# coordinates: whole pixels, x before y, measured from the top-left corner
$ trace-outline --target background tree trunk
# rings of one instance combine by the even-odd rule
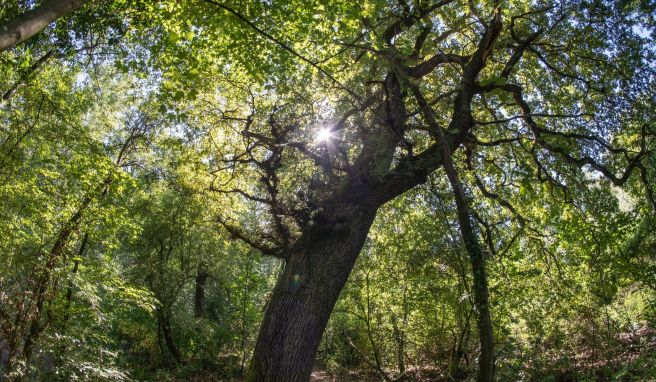
[[[195,317],[202,317],[204,314],[204,304],[205,286],[209,275],[205,269],[205,265],[199,265],[195,279],[194,307],[194,313]]]
[[[247,358],[246,344],[248,336],[247,326],[246,322],[247,318],[247,311],[251,289],[251,279],[250,275],[253,257],[249,254],[246,270],[246,282],[245,289],[241,304],[241,350],[241,354],[242,356],[240,366],[240,375],[244,374]]]
[[[398,318],[393,313],[392,318],[394,337],[396,348],[397,366],[399,370],[400,375],[404,375],[406,370],[405,365],[405,342],[403,330],[399,328],[398,322]]]
[[[177,364],[182,364],[182,355],[174,340],[171,328],[169,316],[170,316],[170,312],[166,312],[161,309],[158,309],[158,326],[160,330],[167,348]]]

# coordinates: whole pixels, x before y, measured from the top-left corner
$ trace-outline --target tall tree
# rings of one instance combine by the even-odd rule
[[[643,172],[650,130],[636,128],[634,116],[622,121],[608,109],[611,102],[622,102],[629,114],[643,90],[637,88],[623,93],[614,87],[616,64],[625,68],[629,83],[651,83],[649,51],[635,31],[615,36],[608,33],[608,25],[627,25],[621,6],[604,4],[579,12],[575,5],[555,3],[540,7],[517,3],[489,6],[470,2],[466,8],[453,1],[388,4],[374,1],[364,6],[363,34],[340,36],[341,50],[325,58],[298,45],[288,45],[277,24],[265,30],[247,11],[221,3],[209,2],[248,31],[250,38],[268,42],[274,49],[297,60],[302,67],[316,69],[319,85],[341,90],[342,97],[330,99],[336,112],[332,120],[311,109],[321,103],[299,84],[307,83],[307,72],[295,73],[268,94],[279,99],[268,104],[255,95],[250,108],[222,108],[217,120],[240,135],[245,147],[229,144],[214,156],[219,163],[212,192],[265,205],[272,215],[258,230],[238,225],[239,219],[224,216],[219,219],[227,230],[263,252],[285,260],[285,269],[274,289],[261,329],[247,380],[308,380],[323,330],[380,206],[418,185],[445,163],[444,147],[458,160],[464,148],[476,158],[488,156],[500,147],[513,151],[503,172],[519,165],[531,170],[514,176],[535,178],[567,193],[563,178],[576,185],[592,170],[600,173],[621,186],[636,172]],[[483,252],[476,242],[466,208],[460,221],[473,263],[482,321],[480,335],[483,345],[481,380],[491,379],[493,343],[483,270]],[[614,127],[618,121],[632,142],[625,149],[609,142],[602,132]],[[629,49],[639,60],[629,61],[616,55],[612,66],[600,48]],[[240,179],[219,176],[227,171],[262,180],[258,189]],[[333,5],[334,17],[348,25],[348,6]],[[313,129],[323,117],[321,144],[312,144]],[[407,97],[408,92],[432,94],[430,99],[413,101]],[[299,161],[313,167],[303,181],[299,176]],[[589,155],[590,147],[598,147],[605,155]],[[575,53],[566,53],[573,40],[579,43]],[[492,179],[484,187],[504,188]],[[415,117],[421,113],[428,122],[425,126]],[[306,21],[302,19],[288,21],[291,27]],[[630,46],[620,43],[625,38],[637,42]],[[474,171],[487,171],[472,161]],[[346,61],[331,65],[336,56]],[[565,22],[573,15],[579,22]],[[464,194],[457,191],[462,206]]]
[[[541,302],[550,301],[537,285],[547,279],[524,275],[542,272],[530,256],[543,255],[548,274],[552,266],[563,281],[553,294],[575,289],[566,284],[574,278],[595,302],[581,312],[599,344],[597,310],[613,299],[618,283],[604,283],[609,277],[622,278],[622,272],[607,273],[620,246],[611,242],[626,240],[632,216],[644,219],[656,206],[652,185],[655,179],[653,109],[656,54],[652,42],[656,6],[644,2],[580,1],[562,2],[431,0],[369,0],[205,1],[108,2],[109,8],[87,7],[89,14],[69,18],[38,40],[3,53],[5,102],[0,107],[3,186],[1,248],[11,255],[0,259],[9,293],[2,292],[2,331],[21,334],[7,339],[34,349],[61,297],[68,312],[70,299],[57,293],[66,260],[83,232],[89,232],[90,259],[103,250],[92,223],[100,204],[131,205],[105,189],[124,186],[106,174],[133,179],[141,187],[143,202],[132,218],[136,230],[111,239],[125,243],[120,249],[107,248],[106,257],[119,259],[127,283],[146,286],[159,302],[154,316],[124,317],[116,336],[153,354],[152,343],[180,364],[205,350],[190,327],[213,331],[219,321],[240,332],[226,333],[241,357],[236,363],[243,369],[251,337],[246,331],[257,316],[249,299],[261,287],[260,263],[244,263],[245,275],[237,276],[219,266],[211,248],[228,247],[222,235],[238,239],[284,266],[270,295],[259,294],[256,301],[268,300],[246,379],[253,381],[303,381],[309,379],[323,332],[381,208],[415,188],[421,203],[436,201],[421,185],[431,178],[452,192],[455,213],[440,213],[452,234],[447,246],[431,246],[433,257],[448,256],[460,236],[469,255],[471,272],[458,263],[457,285],[468,304],[454,305],[452,340],[440,334],[438,350],[452,347],[453,371],[472,356],[469,323],[478,313],[479,381],[494,379],[494,343],[507,336],[512,310],[531,318],[531,325],[540,326],[539,314],[510,304],[523,298],[499,295],[515,286],[499,284],[500,277],[518,277]],[[402,377],[409,345],[404,319],[412,313],[389,311],[394,339],[385,343],[373,327],[383,320],[367,276],[366,341],[349,340],[349,349],[364,359],[371,348],[374,368],[388,380],[386,349],[395,348],[394,358]],[[115,130],[124,116],[145,110],[157,121],[158,131],[138,141],[149,153],[119,163],[109,159],[131,136]],[[98,82],[88,67],[99,37],[121,43],[103,50],[102,65],[112,63],[139,86],[119,95],[111,78]],[[117,118],[95,129],[104,112],[83,107],[101,98],[126,105],[106,107]],[[26,92],[20,90],[26,83],[43,84],[47,78],[67,83]],[[652,237],[640,233],[635,237],[638,263]],[[94,17],[97,10],[131,9],[125,17]],[[628,194],[630,213],[622,214],[613,192]],[[216,307],[216,301],[237,301],[231,315]],[[149,327],[138,341],[134,323]],[[66,61],[47,60],[52,50]],[[499,267],[508,263],[515,273],[505,274]],[[13,317],[24,317],[17,332]],[[398,216],[420,213],[410,207]],[[134,98],[150,100],[144,109]],[[610,234],[616,222],[623,232]]]

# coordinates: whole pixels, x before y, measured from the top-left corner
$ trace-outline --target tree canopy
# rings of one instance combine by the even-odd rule
[[[352,1],[302,0],[170,0],[34,1],[12,0],[0,7],[0,364],[0,380],[185,380],[201,374],[219,380],[275,381],[346,380],[348,372],[364,380],[650,380],[656,367],[656,125],[656,6],[648,1],[374,0]]]

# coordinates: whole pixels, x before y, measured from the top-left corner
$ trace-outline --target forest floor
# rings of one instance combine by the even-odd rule
[[[366,381],[371,382],[380,380],[375,374],[358,371],[342,370],[330,373],[322,370],[317,370],[312,373],[310,382],[337,382]],[[171,380],[175,382],[242,382],[241,378],[227,380],[209,375],[204,376],[198,376],[176,379]]]
[[[602,347],[590,345],[589,336],[578,338],[579,344],[568,354],[563,353],[558,346],[545,345],[539,355],[530,356],[522,363],[517,363],[515,358],[500,360],[497,381],[515,381],[522,374],[531,376],[531,380],[544,381],[627,381],[656,382],[656,329],[644,325],[622,333],[615,338],[604,343]],[[380,381],[381,377],[373,370],[335,368],[331,370],[316,369],[312,374],[310,382],[347,382],[356,381],[369,382]],[[424,365],[424,366],[408,366],[407,371],[412,381],[431,382],[447,380],[444,373],[445,368]],[[221,372],[212,373],[207,371],[201,375],[187,376],[165,380],[175,382],[241,382],[241,378],[224,379]],[[469,368],[468,375],[474,375],[476,370]],[[394,377],[395,372],[387,370]]]
[[[359,372],[354,371],[350,371],[344,370],[337,373],[329,373],[326,371],[322,371],[318,370],[313,372],[310,381],[313,382],[336,382],[359,381],[373,381],[378,380],[375,376],[371,376],[365,375]]]
[[[334,376],[331,376],[328,372],[324,371],[316,371],[312,373],[312,375],[310,381],[317,382],[331,382],[335,381]]]

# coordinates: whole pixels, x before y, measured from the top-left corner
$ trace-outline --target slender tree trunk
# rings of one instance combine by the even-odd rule
[[[66,300],[64,310],[64,316],[62,320],[62,331],[64,331],[67,325],[70,318],[70,307],[72,303],[73,291],[73,278],[77,273],[79,269],[80,258],[84,255],[88,241],[89,235],[87,231],[83,237],[83,239],[79,249],[77,258],[74,261],[74,265],[71,271],[71,278],[68,283],[66,295]]]
[[[398,318],[393,313],[392,318],[393,329],[396,347],[397,365],[400,375],[404,374],[406,370],[405,365],[405,342],[403,330],[399,328],[398,322]]]
[[[54,50],[50,50],[29,67],[27,71],[21,76],[19,80],[6,91],[4,93],[0,99],[0,105],[1,107],[4,103],[12,98],[20,88],[26,85],[31,77],[40,69],[42,65],[52,57],[54,53]]]
[[[50,0],[35,8],[22,14],[13,20],[0,25],[0,52],[7,50],[21,43],[40,32],[53,22],[62,17],[71,13],[85,4],[89,0]]]
[[[408,319],[407,287],[404,287],[402,298],[403,315],[402,320],[402,326],[399,328],[398,317],[393,313],[392,320],[397,351],[397,363],[400,375],[402,379],[406,371],[405,356],[406,339],[405,328],[407,327]]]
[[[284,270],[275,287],[261,326],[254,354],[246,380],[253,382],[279,381],[284,382],[308,381],[312,370],[318,345],[335,303],[345,283],[365,240],[368,231],[373,221],[375,209],[366,210],[362,209],[350,213],[349,225],[344,227],[318,227],[304,236],[289,257]]]
[[[205,287],[209,274],[207,273],[203,264],[199,265],[195,279],[194,307],[194,311],[195,317],[203,317],[205,310],[204,301],[205,291]]]
[[[182,355],[174,340],[168,315],[168,312],[165,312],[158,308],[158,327],[160,328],[164,341],[169,352],[172,356],[177,364],[182,363]]]
[[[469,339],[470,329],[470,319],[474,309],[470,309],[464,322],[460,327],[458,336],[456,337],[454,332],[454,346],[451,359],[451,363],[449,366],[449,377],[453,380],[464,380],[466,376],[466,371],[462,366],[462,362],[465,355],[465,348]]]
[[[24,341],[22,353],[24,360],[29,361],[33,348],[34,344],[40,335],[47,326],[48,322],[43,323],[41,322],[44,305],[50,290],[50,283],[58,261],[63,254],[72,237],[74,236],[78,229],[85,211],[94,198],[87,196],[82,203],[76,212],[60,231],[54,244],[48,255],[48,259],[44,269],[40,277],[35,291],[36,303],[34,314],[30,321],[29,329]]]
[[[444,168],[451,185],[456,205],[461,234],[470,259],[473,276],[474,303],[478,311],[478,325],[481,350],[479,358],[479,369],[477,377],[477,382],[489,382],[493,380],[494,368],[494,338],[489,306],[489,295],[484,255],[472,222],[468,201],[457,171],[453,162],[450,150],[442,133],[441,128],[435,119],[433,112],[417,85],[410,85],[425,118],[441,144],[440,148]]]
[[[58,234],[54,244],[47,255],[47,261],[34,289],[35,303],[34,311],[28,321],[28,328],[21,351],[16,351],[15,354],[22,355],[24,360],[29,361],[35,343],[40,335],[47,327],[50,322],[49,318],[42,323],[44,305],[49,294],[56,288],[56,281],[51,289],[51,281],[59,259],[63,256],[67,246],[78,231],[80,225],[85,212],[89,206],[94,200],[94,194],[90,194],[85,197],[76,211],[69,219],[61,229]],[[110,173],[100,185],[100,198],[104,197],[107,191],[107,187],[111,183],[113,178]]]
[[[478,327],[481,350],[479,358],[479,371],[477,381],[482,382],[488,382],[493,380],[494,374],[494,339],[493,330],[489,305],[489,296],[486,271],[483,255],[479,247],[479,251],[472,251],[471,257],[472,267],[472,271],[474,275],[474,296],[476,305],[478,309]]]
[[[243,375],[245,370],[246,360],[247,356],[246,347],[246,343],[248,334],[247,330],[246,319],[247,308],[249,300],[251,289],[251,285],[250,274],[251,270],[252,256],[249,254],[246,271],[246,286],[242,300],[241,323],[241,349],[242,357],[240,365],[240,374]]]
[[[168,358],[167,354],[168,354],[164,344],[162,330],[162,321],[160,317],[158,312],[156,321],[157,323],[157,342],[161,357],[162,357],[162,363],[166,365],[168,364]]]
[[[6,367],[11,371],[13,358],[21,357],[25,362],[29,362],[34,346],[39,337],[51,322],[49,311],[45,320],[43,320],[43,312],[47,297],[56,289],[58,280],[52,281],[58,261],[64,254],[72,238],[78,233],[80,225],[88,207],[95,200],[99,200],[105,197],[113,180],[113,173],[109,172],[96,191],[100,194],[91,193],[84,198],[74,214],[68,219],[60,230],[51,249],[47,255],[47,260],[33,290],[34,308],[29,305],[27,309],[21,308],[15,319],[14,330],[16,334],[16,340],[12,342],[13,346]],[[123,145],[115,163],[120,166],[127,152],[134,139],[132,135]],[[24,337],[22,345],[18,342],[19,337]]]
[[[369,272],[366,275],[366,304],[364,314],[366,318],[365,325],[366,323],[366,329],[367,337],[371,346],[374,357],[374,365],[377,372],[381,378],[385,381],[391,381],[391,378],[387,374],[383,368],[383,364],[381,359],[380,352],[379,348],[375,340],[371,323],[371,319],[372,311],[370,293],[370,281]]]

